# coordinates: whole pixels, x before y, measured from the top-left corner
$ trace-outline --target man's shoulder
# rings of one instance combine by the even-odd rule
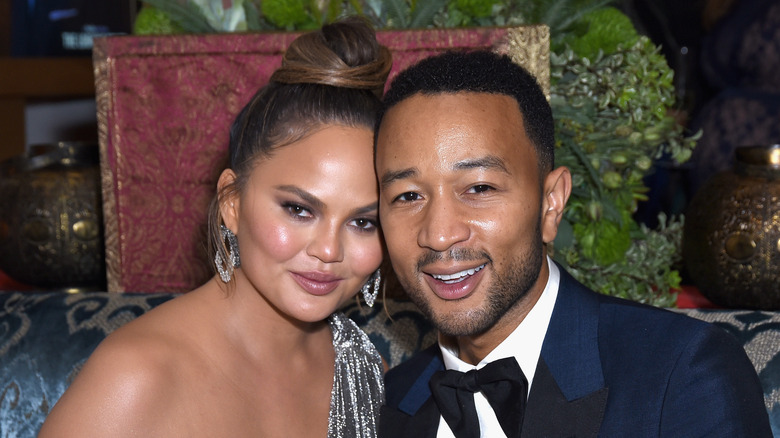
[[[657,340],[665,343],[674,342],[687,344],[694,338],[705,336],[732,338],[728,333],[710,323],[703,321],[666,309],[643,304],[618,298],[604,296],[600,309],[600,336],[631,337],[636,341],[650,341]]]
[[[599,327],[599,336],[609,335],[618,336],[633,336],[642,335],[642,337],[651,339],[658,336],[668,339],[673,336],[679,339],[687,339],[697,333],[706,332],[713,332],[718,336],[723,331],[708,323],[670,310],[595,292],[580,283],[561,268],[561,287],[566,289],[566,292],[561,291],[565,299],[571,299],[576,296],[578,306],[587,301],[598,303]]]
[[[599,348],[602,353],[602,359],[612,353],[625,359],[627,353],[635,350],[637,359],[642,360],[650,355],[663,353],[668,356],[699,345],[712,342],[723,345],[723,350],[730,352],[741,346],[732,335],[712,324],[669,310],[595,292],[578,282],[562,269],[561,283],[563,299],[575,300],[577,306],[583,306],[583,303],[598,303],[593,307],[598,309],[598,330]]]
[[[638,427],[634,420],[647,419],[653,428],[657,418],[663,417],[661,435],[689,435],[681,431],[699,431],[703,435],[709,435],[708,431],[723,430],[723,436],[768,436],[762,389],[754,368],[737,338],[713,324],[672,311],[595,293],[578,283],[568,282],[569,290],[563,294],[574,302],[568,304],[566,316],[577,315],[582,304],[598,310],[594,320],[592,309],[583,326],[590,327],[597,323],[598,353],[601,370],[612,401],[612,413],[607,415],[602,431],[605,435],[632,427]],[[646,415],[638,418],[621,407],[629,405],[631,400],[642,400]]]
[[[624,393],[633,397],[652,394],[655,388],[662,388],[656,399],[664,420],[660,425],[671,436],[684,429],[701,431],[702,435],[719,434],[726,436],[770,436],[763,400],[763,391],[754,367],[738,339],[716,325],[668,310],[607,300],[601,311],[608,316],[599,323],[607,322],[599,332],[599,346],[606,379],[611,386],[610,396],[617,395],[617,385],[627,389]],[[636,370],[643,370],[639,378]]]
[[[624,369],[632,361],[640,368],[652,363],[656,373],[669,375],[673,372],[680,372],[686,367],[680,367],[681,363],[691,360],[705,360],[722,365],[721,371],[748,372],[753,370],[741,344],[733,335],[713,324],[665,309],[612,297],[602,296],[600,300],[599,324],[598,333],[600,355],[604,369]]]

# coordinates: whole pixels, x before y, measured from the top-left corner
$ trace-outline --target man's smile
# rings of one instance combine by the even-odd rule
[[[475,268],[468,269],[452,274],[430,274],[433,278],[444,282],[447,284],[454,284],[460,282],[469,277],[473,275],[477,272],[484,268],[487,264],[483,264]]]

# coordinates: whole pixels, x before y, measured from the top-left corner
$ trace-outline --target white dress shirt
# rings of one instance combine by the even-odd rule
[[[558,293],[560,274],[556,265],[547,256],[547,262],[549,269],[549,275],[547,283],[538,301],[527,315],[514,331],[482,360],[475,366],[459,360],[457,346],[450,343],[443,337],[439,336],[439,345],[443,355],[443,361],[446,369],[464,372],[474,369],[479,369],[496,360],[508,357],[515,357],[523,372],[528,382],[528,390],[530,390],[543,343]],[[481,437],[506,437],[492,408],[482,393],[474,393],[475,406],[479,420]],[[452,431],[446,422],[441,416],[436,438],[454,438]]]

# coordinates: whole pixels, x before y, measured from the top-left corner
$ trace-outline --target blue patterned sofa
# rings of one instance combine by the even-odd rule
[[[0,438],[21,438],[34,437],[47,414],[75,376],[91,352],[108,333],[176,295],[167,293],[155,294],[105,293],[97,292],[72,294],[53,293],[0,292]],[[696,310],[675,310],[717,324],[737,337],[743,344],[758,372],[765,390],[765,399],[775,435],[780,436],[780,319],[780,312]],[[412,304],[404,301],[387,300],[387,313],[381,304],[371,309],[350,304],[345,310],[369,335],[391,366],[398,364],[416,351],[435,341],[435,335],[431,326]]]

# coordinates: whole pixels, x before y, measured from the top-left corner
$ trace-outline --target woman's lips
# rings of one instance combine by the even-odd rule
[[[329,274],[317,272],[291,272],[293,279],[308,293],[318,296],[327,295],[338,287],[342,280],[341,278]]]
[[[457,300],[468,296],[474,291],[484,271],[486,263],[477,267],[467,269],[451,274],[427,274],[425,278],[429,286],[435,295],[444,300]]]

